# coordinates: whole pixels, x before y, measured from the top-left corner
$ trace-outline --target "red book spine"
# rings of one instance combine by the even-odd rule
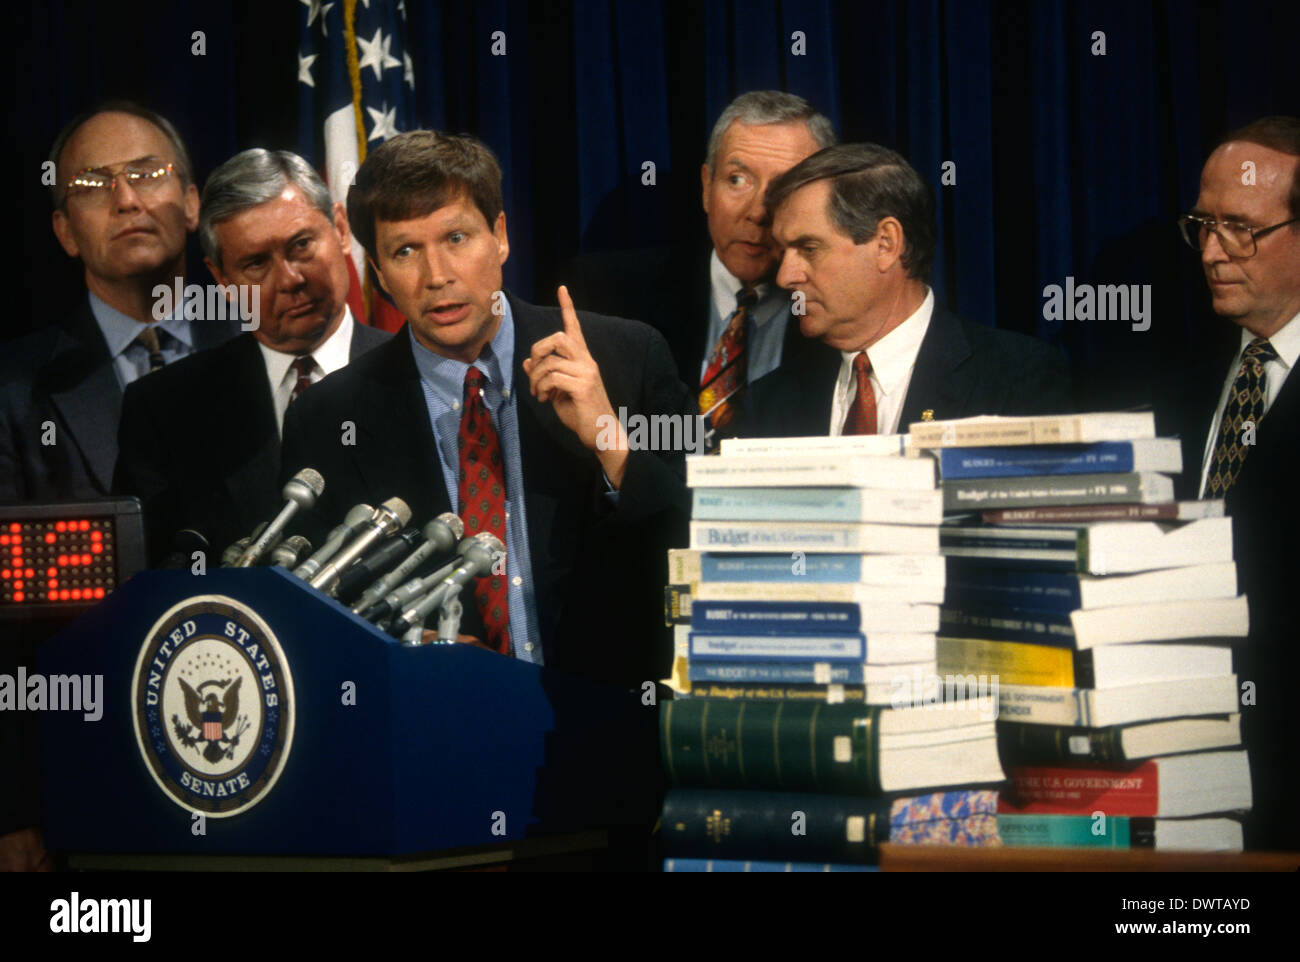
[[[1029,766],[1014,768],[1011,773],[1012,791],[999,796],[999,812],[1005,814],[1058,814],[1091,815],[1099,811],[1112,816],[1159,816],[1158,766],[1153,759],[1131,769],[1093,769]]]

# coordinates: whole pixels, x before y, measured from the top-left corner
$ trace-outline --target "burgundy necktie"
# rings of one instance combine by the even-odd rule
[[[856,392],[848,412],[842,434],[847,435],[877,434],[877,413],[875,396],[870,380],[870,360],[865,352],[860,352],[853,357],[853,363],[856,379]]]
[[[299,397],[304,390],[312,384],[311,375],[315,365],[314,358],[310,355],[304,355],[295,358],[291,366],[297,371],[297,379],[290,399],[291,403]]]
[[[483,386],[487,380],[478,368],[472,366],[467,370],[464,385],[464,402],[457,440],[459,456],[458,491],[458,512],[464,523],[466,537],[486,531],[495,535],[504,545],[507,541],[505,512],[506,484],[500,441],[484,399]],[[504,574],[492,573],[476,581],[475,598],[488,633],[487,644],[502,654],[512,654],[510,639],[507,580]]]

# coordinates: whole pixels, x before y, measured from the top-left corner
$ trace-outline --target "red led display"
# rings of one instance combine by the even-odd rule
[[[103,598],[116,587],[113,522],[111,518],[77,519],[13,522],[0,526],[0,549],[6,549],[0,559],[5,565],[0,571],[0,606],[52,602],[75,602],[85,605]]]

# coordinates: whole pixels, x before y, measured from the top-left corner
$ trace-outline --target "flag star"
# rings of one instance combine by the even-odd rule
[[[379,110],[369,107],[365,108],[372,118],[373,125],[369,140],[381,139],[385,141],[398,133],[395,119],[396,107],[388,109],[385,101]]]
[[[313,54],[311,55],[299,55],[298,62],[298,77],[299,81],[311,87],[314,87],[314,81],[311,75],[310,69],[314,61],[319,55]]]
[[[384,37],[381,28],[376,30],[374,37],[368,41],[359,35],[356,42],[363,52],[358,65],[358,72],[362,72],[369,65],[374,71],[377,80],[382,80],[382,71],[390,67],[401,67],[402,63],[392,56],[390,52],[392,37]]]
[[[405,20],[407,16],[405,0],[398,0],[397,8],[403,19]]]
[[[413,63],[408,52],[403,52],[404,76],[404,80],[413,91],[415,84],[413,68]]]
[[[321,8],[321,27],[322,35],[328,37],[327,22],[327,17],[330,11],[335,4],[331,2],[329,3],[325,3]]]

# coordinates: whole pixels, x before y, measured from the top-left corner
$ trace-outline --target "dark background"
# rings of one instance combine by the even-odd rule
[[[1194,202],[1203,157],[1223,133],[1263,114],[1300,112],[1300,3],[919,1],[915,2],[574,0],[570,2],[407,0],[417,119],[425,126],[476,133],[499,154],[506,177],[506,206],[513,245],[506,283],[532,300],[552,302],[568,261],[579,253],[705,237],[698,172],[711,123],[730,98],[745,90],[772,87],[800,93],[829,115],[846,141],[874,140],[901,150],[938,192],[940,240],[933,282],[939,299],[974,320],[1038,335],[1065,348],[1083,380],[1106,382],[1108,403],[1140,402],[1147,364],[1201,338],[1213,322],[1196,258],[1179,239],[1172,219]],[[51,0],[11,12],[8,177],[21,219],[9,254],[16,283],[0,339],[41,326],[81,295],[79,272],[54,241],[39,169],[58,130],[73,114],[111,96],[131,96],[170,117],[188,140],[200,182],[216,164],[250,145],[300,149],[296,50],[302,5],[298,0],[95,4]],[[1126,321],[1048,322],[1042,319],[1043,288],[1071,275],[1079,282],[1153,285],[1152,329],[1137,334]],[[940,167],[947,159],[957,163],[957,186],[939,186]],[[490,55],[492,31],[507,32],[507,57]],[[641,164],[656,163],[657,185],[641,185]],[[194,30],[206,34],[207,56],[191,55]],[[1106,56],[1092,56],[1093,31],[1105,32]],[[195,281],[206,281],[195,244],[189,260]],[[806,55],[791,54],[791,33],[806,35]]]

